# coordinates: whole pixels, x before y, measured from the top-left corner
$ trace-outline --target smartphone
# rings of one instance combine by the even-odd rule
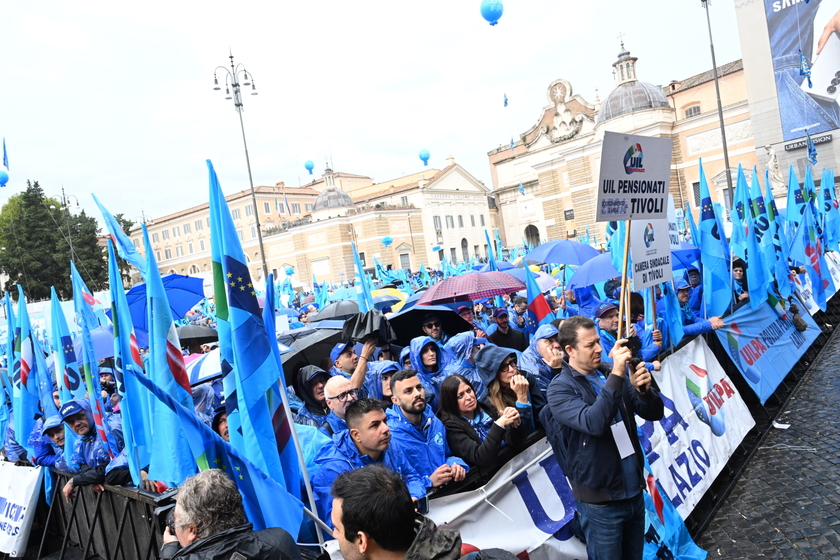
[[[836,33],[832,33],[826,43],[822,51],[811,64],[811,79],[813,87],[809,88],[807,79],[803,78],[800,88],[813,97],[835,102],[840,94],[840,36]]]
[[[417,506],[417,512],[422,515],[427,515],[429,511],[429,499],[427,495],[418,500]]]
[[[175,503],[173,503],[168,505],[159,507],[154,510],[153,514],[156,522],[161,534],[165,533],[165,528],[169,527],[170,533],[175,536],[174,517],[174,513]]]

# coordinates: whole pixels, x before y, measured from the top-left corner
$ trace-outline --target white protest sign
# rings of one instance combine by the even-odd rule
[[[637,219],[663,219],[668,217],[666,208],[669,185],[672,149],[672,139],[661,138],[606,132],[603,141],[600,174],[597,193],[596,221],[628,220]]]
[[[656,220],[638,220],[631,222],[630,233],[630,244],[632,260],[633,290],[638,291],[672,280],[671,253],[669,238],[669,225],[666,219]]]
[[[661,371],[654,371],[653,375],[660,389],[665,407],[665,414],[662,420],[653,422],[636,417],[642,434],[642,445],[655,476],[683,519],[687,518],[721,471],[746,434],[755,424],[746,405],[702,337],[698,337],[689,344],[663,361]]]
[[[0,462],[0,552],[5,553],[12,557],[20,557],[25,553],[41,487],[42,467],[20,467],[8,462]]]
[[[681,217],[675,209],[673,195],[669,194],[667,205],[669,238],[671,251],[681,250],[681,246],[678,221]]]

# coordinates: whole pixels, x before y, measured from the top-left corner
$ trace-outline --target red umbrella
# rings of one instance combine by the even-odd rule
[[[491,297],[505,295],[526,289],[525,284],[512,276],[498,271],[491,271],[487,272],[474,272],[448,278],[429,288],[418,300],[418,304],[434,304],[453,303],[466,300],[474,301]]]

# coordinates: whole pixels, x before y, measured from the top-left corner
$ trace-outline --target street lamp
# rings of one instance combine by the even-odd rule
[[[250,95],[258,95],[252,75],[247,71],[242,63],[234,64],[234,57],[230,53],[230,70],[223,66],[218,66],[214,71],[214,90],[221,90],[217,73],[220,69],[224,73],[225,81],[225,99],[234,101],[235,108],[239,116],[246,159],[249,176],[251,195],[262,263],[264,282],[268,275],[259,216],[259,212],[253,182],[242,114],[244,108],[242,99],[241,86],[251,87]],[[240,85],[240,76],[242,81]]]
[[[719,82],[712,35],[709,12],[709,5],[711,0],[701,0],[702,7],[706,10],[707,22],[709,35],[714,79],[716,91],[718,112],[721,132],[723,152],[726,171],[726,175],[728,190],[728,201],[730,211],[734,210],[734,191],[732,182],[726,137],[725,134],[725,126],[720,93]]]

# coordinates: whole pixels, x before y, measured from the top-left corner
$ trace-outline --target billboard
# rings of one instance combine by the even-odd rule
[[[840,0],[764,0],[764,5],[780,116],[784,141],[790,141],[804,137],[807,133],[813,135],[840,128],[840,43]],[[811,72],[810,80],[801,72],[803,59]]]

